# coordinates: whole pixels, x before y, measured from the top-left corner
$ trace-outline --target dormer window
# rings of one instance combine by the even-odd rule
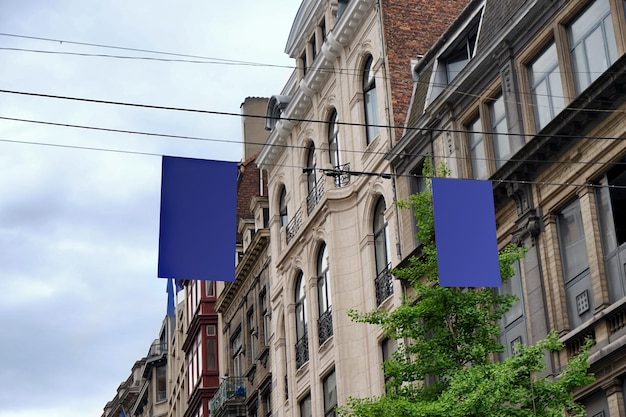
[[[430,89],[429,102],[431,102],[441,94],[446,88],[461,72],[467,65],[474,56],[476,52],[480,24],[482,16],[482,8],[453,39],[437,59],[436,68],[433,72]]]
[[[450,83],[468,63],[475,53],[476,43],[478,31],[478,25],[477,22],[470,30],[459,39],[458,44],[451,49],[446,57],[443,58],[445,65],[447,82]]]

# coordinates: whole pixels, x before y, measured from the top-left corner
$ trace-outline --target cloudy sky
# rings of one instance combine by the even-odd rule
[[[168,0],[0,0],[0,223],[0,417],[35,417],[100,416],[105,403],[112,399],[120,382],[127,377],[133,362],[145,355],[152,340],[157,337],[166,309],[166,282],[157,278],[158,225],[160,186],[160,154],[238,161],[242,154],[241,137],[241,120],[237,117],[100,104],[36,96],[40,94],[237,113],[245,97],[278,94],[292,70],[275,66],[292,66],[292,61],[283,53],[289,30],[300,2],[296,0]],[[197,137],[207,140],[185,140],[56,126],[33,121]],[[213,60],[76,44],[92,44],[206,57]],[[230,60],[272,65],[234,65]]]

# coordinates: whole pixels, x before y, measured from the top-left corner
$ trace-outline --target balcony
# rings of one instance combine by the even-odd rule
[[[390,271],[388,266],[381,271],[375,279],[375,283],[376,295],[377,306],[380,306],[387,298],[393,294],[393,276]]]
[[[209,408],[213,417],[219,414],[220,410],[232,400],[237,402],[241,402],[246,399],[245,377],[230,377],[223,380],[212,398],[209,402]]]
[[[165,354],[167,354],[168,350],[167,343],[158,339],[156,339],[151,345],[148,352],[147,357],[148,359]]]
[[[286,243],[289,244],[289,243],[301,228],[303,222],[302,215],[302,210],[298,209],[294,216],[291,218],[286,227]]]
[[[308,336],[306,332],[297,342],[295,347],[296,351],[296,367],[299,368],[305,363],[309,360]]]
[[[324,177],[322,176],[315,185],[310,191],[308,195],[306,200],[307,208],[307,215],[309,215],[317,206],[321,201],[324,195]]]
[[[350,169],[350,162],[345,164],[336,166],[334,169],[325,171],[325,175],[332,176],[334,180],[334,184],[336,188],[340,188],[349,185],[351,172]]]
[[[318,327],[319,341],[320,345],[322,344],[333,335],[332,318],[332,313],[330,309],[321,314],[318,320]]]

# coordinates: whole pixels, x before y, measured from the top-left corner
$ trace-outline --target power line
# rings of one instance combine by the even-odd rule
[[[193,136],[159,133],[124,129],[120,129],[64,123],[9,117],[0,116],[0,120],[20,122],[71,128],[108,132],[168,138],[234,144],[240,145],[243,143],[239,140],[219,139]],[[447,159],[484,161],[503,162],[518,162],[550,164],[563,164],[570,165],[574,164],[587,165],[626,165],[626,161],[569,161],[547,160],[543,159],[537,160],[524,159],[524,160],[515,159],[481,158],[474,157],[431,155],[436,158]],[[249,144],[279,147],[289,149],[307,149],[308,146],[299,145],[277,144],[268,144],[264,142],[249,142]],[[389,151],[373,151],[342,149],[342,152],[356,154],[387,155]],[[404,153],[406,157],[422,158],[428,155],[415,153]],[[321,151],[328,151],[328,148],[320,148]],[[98,150],[98,148],[88,148],[92,150]],[[107,148],[102,150],[109,151]],[[273,166],[281,166],[277,164]]]
[[[243,115],[239,113],[165,106],[124,102],[96,99],[65,96],[0,89],[0,93],[49,98],[85,102],[143,108],[209,114],[213,115],[242,117]],[[451,129],[427,127],[404,127],[404,129],[414,131],[444,133],[460,133],[464,134],[469,131],[465,129]],[[358,122],[334,121],[335,124],[348,126],[388,128],[394,129],[399,126],[387,124],[370,124]],[[587,139],[610,140],[625,140],[625,138],[598,136],[572,135],[559,135],[558,138],[569,139]],[[510,133],[499,133],[500,135],[520,137],[554,137],[554,135],[535,133]],[[300,123],[304,122],[328,124],[329,120],[323,120],[299,118],[286,118],[281,117],[280,120],[298,122]],[[246,117],[267,119],[267,117],[263,115],[245,115]],[[619,110],[597,110],[606,113],[613,113],[620,112]],[[474,133],[479,133],[489,135],[493,133],[488,131],[471,131]],[[572,111],[577,110],[568,108],[563,111]]]
[[[44,146],[72,149],[95,151],[137,155],[161,157],[165,156],[164,154],[147,152],[107,149],[83,146],[73,145],[55,144],[42,142],[0,139],[0,142],[8,143]],[[545,181],[531,181],[500,179],[496,179],[483,180],[495,183],[506,183],[532,185],[555,186],[590,187],[597,188],[626,189],[626,186],[606,184],[588,183],[555,182]],[[349,173],[356,175],[369,175],[377,176],[388,179],[393,177],[397,178],[401,177],[420,178],[432,178],[432,176],[427,176],[411,174],[402,174],[382,173],[359,171],[350,171],[342,172],[342,171],[319,168],[318,171],[326,175],[339,175]],[[270,164],[270,166],[278,166],[286,168],[292,168],[300,170],[305,170],[310,169],[305,167],[289,165]]]
[[[178,62],[182,63],[223,65],[242,66],[271,67],[293,69],[292,66],[272,64],[267,64],[251,62],[229,60],[216,58],[203,60],[179,59],[173,59],[153,57],[129,56],[120,55],[102,54],[85,53],[58,51],[39,50],[22,48],[4,47],[0,47],[0,50],[40,53],[54,55],[82,56],[83,57],[98,57],[119,59],[138,60],[168,62]]]
[[[58,54],[101,57],[168,62],[182,62],[200,64],[241,65],[259,67],[271,67],[292,69],[296,68],[291,66],[218,58],[187,54],[126,47],[82,42],[4,33],[0,33],[1,36],[29,39],[58,43],[62,43],[94,47],[122,50],[137,52],[201,59],[201,61],[191,60],[166,59],[149,57],[137,57],[110,55],[36,50],[15,48],[0,48],[0,50],[18,50],[51,54]],[[401,81],[405,83],[431,85],[440,88],[444,91],[449,91],[466,97],[481,98],[481,95],[454,89],[460,85],[452,83],[442,84],[429,81],[413,80],[406,71],[402,71]],[[317,70],[321,73],[361,75],[362,71],[358,69],[333,69],[324,68]],[[551,96],[547,94],[538,94],[530,92],[517,91],[516,95],[531,95],[546,97],[557,97],[566,100],[566,96]],[[559,72],[565,74],[587,73],[591,74],[592,72],[569,71],[563,70]],[[591,112],[606,111],[598,109],[570,109]],[[533,102],[530,106],[536,108],[546,108],[549,106],[541,106]],[[527,104],[519,101],[514,101],[518,106]],[[377,79],[391,80],[391,77],[379,77]],[[313,67],[306,70],[312,71]],[[607,101],[602,103],[611,103]]]
[[[176,56],[186,58],[192,58],[213,61],[219,61],[246,64],[259,64],[252,62],[211,57],[171,52],[153,50],[137,48],[100,44],[74,41],[68,40],[56,39],[23,35],[4,33],[0,33],[0,36],[37,40],[57,43],[62,44],[68,44],[86,46],[122,50],[163,55]]]

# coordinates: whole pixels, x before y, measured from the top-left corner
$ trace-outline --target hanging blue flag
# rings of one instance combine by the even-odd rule
[[[440,285],[448,287],[501,287],[498,253],[493,192],[492,182],[487,181],[440,178],[433,178],[432,183],[435,235]]]
[[[172,279],[168,277],[167,282],[167,286],[166,290],[168,299],[167,302],[167,316],[171,317],[175,317],[175,300]]]
[[[175,279],[175,284],[176,294],[184,289],[184,280],[182,279]]]
[[[224,281],[233,281],[235,266],[237,177],[237,162],[218,161],[164,156],[162,162],[162,178],[159,247],[158,276],[162,278],[169,278]]]
[[[126,417],[126,415],[123,408],[122,408],[120,413],[120,417]]]

